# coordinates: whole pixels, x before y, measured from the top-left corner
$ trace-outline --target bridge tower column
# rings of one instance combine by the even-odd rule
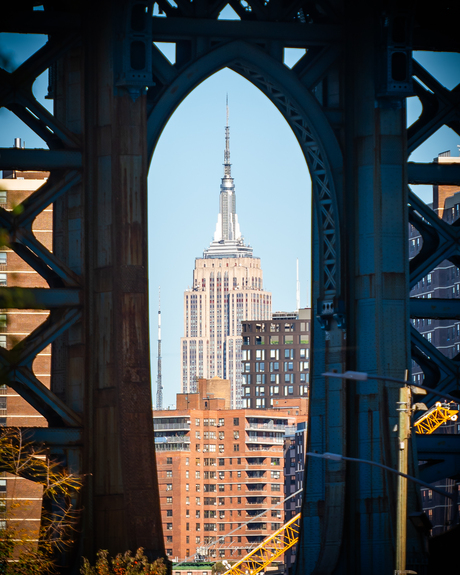
[[[313,379],[310,398],[309,449],[321,453],[327,451],[381,463],[396,469],[397,461],[398,385],[370,380],[362,382],[326,378],[325,384],[320,374],[325,370],[354,370],[402,379],[410,366],[408,278],[408,203],[405,93],[386,85],[384,20],[371,9],[363,7],[363,11],[350,16],[346,34],[344,67],[342,76],[345,114],[343,129],[343,145],[345,164],[341,227],[341,277],[344,317],[337,315],[321,331],[315,324]],[[394,571],[395,557],[397,482],[395,475],[363,464],[336,462],[310,458],[307,462],[306,489],[297,573],[328,574],[351,573],[371,575]],[[408,528],[408,566],[418,566],[426,561],[418,534]],[[415,489],[409,485],[410,509],[417,508]]]
[[[149,362],[147,263],[147,155],[145,91],[133,89],[119,81],[124,54],[125,24],[130,15],[130,2],[112,1],[95,2],[91,12],[85,12],[83,40],[58,67],[56,94],[56,116],[81,136],[83,156],[83,175],[81,193],[76,189],[57,203],[56,236],[65,235],[67,240],[56,243],[55,250],[68,263],[81,258],[84,298],[82,328],[66,335],[65,344],[55,346],[53,357],[54,365],[67,364],[67,375],[64,394],[67,402],[84,413],[82,470],[85,475],[83,494],[83,533],[82,554],[89,557],[101,548],[113,553],[142,547],[154,557],[165,556],[156,472]]]
[[[405,94],[381,96],[386,78],[384,71],[385,56],[381,38],[383,22],[371,17],[367,22],[357,19],[359,33],[353,35],[349,64],[349,116],[346,122],[350,135],[349,152],[352,157],[353,173],[348,174],[346,208],[350,234],[347,256],[349,273],[345,274],[348,297],[348,330],[349,368],[373,374],[403,378],[406,368],[410,368],[408,278],[407,174]],[[348,512],[345,519],[353,529],[345,528],[345,547],[350,565],[359,566],[361,573],[391,572],[394,566],[396,505],[396,476],[382,472],[375,472],[370,466],[350,464],[348,471],[350,491],[347,495]],[[399,386],[370,380],[366,382],[349,382],[347,386],[349,426],[348,454],[358,458],[375,461],[397,468],[397,406]],[[379,54],[381,67],[374,64]],[[416,541],[415,548],[420,551]]]

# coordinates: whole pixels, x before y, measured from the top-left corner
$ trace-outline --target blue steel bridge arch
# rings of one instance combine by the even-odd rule
[[[313,255],[314,265],[319,271],[318,276],[319,280],[313,295],[318,307],[316,312],[323,325],[329,327],[331,317],[338,313],[337,304],[341,297],[340,264],[340,211],[343,169],[343,156],[337,139],[319,103],[310,91],[301,84],[293,72],[254,44],[238,40],[221,45],[183,68],[173,82],[166,86],[153,102],[153,111],[149,114],[147,122],[148,158],[150,164],[157,143],[168,121],[181,102],[201,83],[218,71],[227,67],[241,75],[264,93],[278,109],[294,132],[308,166],[312,181],[314,223],[313,227],[317,240],[312,243],[320,248]]]

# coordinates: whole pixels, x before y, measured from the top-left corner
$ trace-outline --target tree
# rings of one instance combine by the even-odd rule
[[[84,563],[80,571],[81,575],[166,575],[167,569],[165,564],[163,558],[156,559],[151,564],[143,552],[143,548],[139,548],[134,556],[132,556],[130,550],[123,554],[119,554],[114,558],[110,557],[107,550],[100,550],[97,554],[97,558],[95,566],[91,566],[89,562],[86,558],[83,559]]]
[[[8,516],[18,512],[24,504],[19,500],[12,499],[6,508],[6,527],[0,531],[0,573],[7,575],[42,575],[56,572],[56,557],[73,544],[73,539],[78,522],[77,497],[81,484],[80,478],[67,472],[56,462],[50,459],[46,448],[27,441],[19,428],[2,428],[0,432],[0,471],[31,480],[41,485],[43,490],[43,502],[38,541],[32,541],[25,530],[13,527],[8,521]]]

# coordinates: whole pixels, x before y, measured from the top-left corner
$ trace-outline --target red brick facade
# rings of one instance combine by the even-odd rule
[[[18,477],[2,474],[0,478],[0,504],[0,521],[4,521],[7,516],[10,525],[33,539],[37,537],[41,512],[41,486],[27,480]],[[0,311],[0,345],[8,349],[12,348],[46,320],[49,314],[46,310],[25,310],[4,309]],[[44,184],[49,174],[45,172],[15,172],[4,173],[4,178],[0,180],[0,206],[10,211],[14,209],[34,191]],[[0,391],[0,424],[15,427],[47,426],[47,421],[12,389],[1,386]],[[0,250],[0,282],[3,286],[14,287],[48,287],[46,281],[29,266],[13,251],[4,245]],[[52,206],[49,207],[36,217],[32,227],[35,237],[52,252]],[[50,386],[51,346],[48,346],[38,355],[33,364],[33,370],[37,378],[46,385]]]
[[[300,409],[298,399],[296,407],[274,410],[226,409],[218,406],[224,401],[209,394],[203,397],[200,384],[198,394],[178,394],[178,405],[183,409],[154,411],[154,421],[157,463],[165,547],[170,558],[182,560],[195,556],[236,560],[284,524],[283,502],[284,498],[283,445],[285,429],[305,420],[306,401]],[[264,510],[269,510],[266,514],[252,522],[247,522]],[[188,410],[183,404],[187,397],[190,405]]]

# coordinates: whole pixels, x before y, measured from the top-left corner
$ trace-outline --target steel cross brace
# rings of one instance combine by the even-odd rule
[[[421,250],[410,262],[410,286],[412,287],[429,272],[445,259],[451,260],[460,256],[460,227],[448,224],[442,220],[411,191],[409,194],[409,221],[421,233],[423,240],[423,244]]]
[[[0,70],[1,85],[0,92],[0,106],[5,106],[15,114],[44,140],[51,149],[64,146],[72,148],[79,146],[79,139],[67,129],[34,98],[32,91],[32,85],[36,78],[78,41],[78,36],[70,34],[70,36],[55,38],[49,41],[26,61],[13,72],[9,73],[4,70]]]
[[[36,356],[66,330],[81,318],[81,310],[71,308],[62,310],[52,311],[48,319],[10,351],[0,349],[0,378],[5,381],[50,422],[63,423],[71,427],[81,426],[81,417],[66,405],[51,391],[36,378],[32,370],[32,364]]]
[[[412,62],[414,75],[419,78],[428,89],[415,79],[414,84],[416,95],[420,98],[423,108],[421,115],[417,121],[408,129],[408,155],[425,141],[441,127],[447,125],[460,135],[460,84],[450,91],[443,86],[425,69],[413,58]]]
[[[455,362],[446,357],[435,347],[429,342],[411,325],[412,355],[413,360],[417,362],[425,373],[426,381],[426,386],[435,389],[439,392],[445,391],[448,392],[460,378],[460,366]],[[437,400],[435,396],[428,396],[426,400],[430,403]]]
[[[75,171],[67,174],[62,174],[60,178],[53,177],[11,212],[0,208],[0,227],[10,235],[9,246],[34,269],[47,280],[51,287],[60,287],[64,285],[75,287],[79,286],[80,282],[78,276],[36,239],[32,230],[32,224],[37,215],[53,202],[81,180],[81,175]]]

